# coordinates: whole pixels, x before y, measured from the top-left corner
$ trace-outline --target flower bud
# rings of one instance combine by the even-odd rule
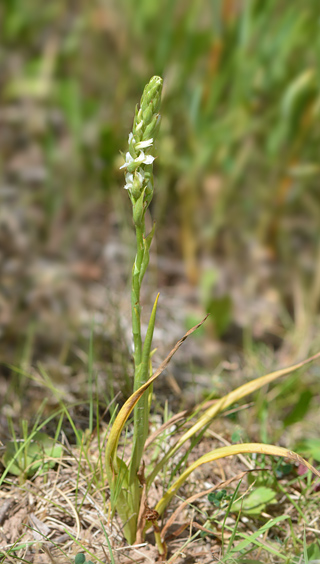
[[[162,77],[154,76],[145,87],[143,93],[140,106],[143,114],[148,106],[151,105],[152,107],[153,113],[158,113],[160,108],[162,87],[163,82]]]
[[[141,227],[143,222],[144,214],[144,189],[141,193],[141,194],[134,204],[133,205],[133,220],[135,225],[139,227]]]
[[[131,189],[131,193],[134,199],[137,200],[141,194],[141,193],[143,186],[143,176],[137,171],[136,170],[134,177]]]
[[[143,114],[143,119],[145,127],[149,124],[152,119],[154,113],[153,110],[151,103],[145,110]]]
[[[143,137],[144,139],[153,138],[155,137],[159,130],[160,124],[160,115],[155,113],[151,121],[147,126],[144,131]]]

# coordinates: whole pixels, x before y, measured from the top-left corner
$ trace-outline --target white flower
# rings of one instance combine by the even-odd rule
[[[139,166],[143,164],[147,165],[152,164],[155,159],[156,158],[151,155],[145,155],[143,151],[141,149],[139,156],[134,159],[128,151],[126,154],[126,161],[120,168],[120,169],[127,168],[131,163],[135,162]]]
[[[133,186],[134,177],[133,174],[129,173],[127,173],[125,177],[126,181],[126,183],[124,187],[127,190],[131,190]],[[139,178],[138,179],[141,185],[142,186],[144,179],[144,174],[139,172],[140,171],[136,171],[135,176]]]
[[[128,151],[126,154],[126,161],[120,168],[120,169],[125,168],[132,162],[134,161],[134,160],[130,153]]]
[[[138,171],[136,171],[136,175],[138,178],[140,183],[142,184],[144,180],[145,176],[144,172],[142,170],[141,173]]]
[[[126,190],[130,190],[132,188],[133,182],[133,174],[129,173],[127,173],[125,177],[126,181],[126,183],[124,187]]]
[[[144,151],[141,151],[139,159],[143,154],[143,159],[142,163],[147,165],[152,164],[155,159],[156,158],[151,155],[149,155],[145,156],[143,152]]]
[[[138,150],[139,150],[152,146],[153,142],[153,138],[150,138],[150,139],[137,143],[135,148]]]

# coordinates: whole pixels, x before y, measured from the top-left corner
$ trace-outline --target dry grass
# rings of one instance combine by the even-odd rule
[[[157,562],[157,551],[154,546],[151,531],[147,536],[147,542],[137,546],[128,547],[122,534],[121,526],[116,517],[110,519],[109,494],[101,464],[103,451],[97,437],[92,437],[89,442],[81,447],[70,446],[64,437],[64,455],[54,468],[23,482],[17,478],[7,477],[0,491],[0,525],[2,562],[30,562],[35,564],[48,562],[48,558],[57,564],[71,563],[79,552],[83,552],[94,562],[114,562],[119,564],[133,562],[150,563]],[[302,546],[305,530],[308,544],[319,537],[319,511],[317,507],[320,493],[315,491],[309,479],[309,488],[302,492],[303,482],[293,473],[280,484],[286,493],[277,495],[277,504],[269,506],[258,516],[241,516],[237,525],[237,514],[230,512],[223,531],[222,523],[226,515],[226,507],[217,511],[214,519],[210,521],[215,509],[208,501],[208,493],[216,489],[226,488],[232,492],[231,484],[236,484],[242,479],[240,494],[244,495],[248,488],[247,475],[252,472],[256,479],[262,475],[258,468],[251,470],[245,467],[243,458],[236,457],[230,460],[224,460],[215,465],[207,465],[196,473],[193,480],[183,487],[171,505],[161,525],[162,530],[168,544],[168,562],[179,564],[187,562],[199,562],[206,564],[217,562],[234,562],[231,558],[223,561],[222,547],[226,548],[236,525],[239,534],[250,535],[269,519],[281,515],[289,515],[290,519],[271,529],[259,541],[259,546],[253,553],[264,562],[286,562],[269,551],[298,554],[297,547]],[[217,440],[207,436],[192,454],[196,457],[217,446]],[[154,506],[161,496],[162,482],[158,478],[148,497],[149,505]],[[103,443],[107,429],[104,425],[99,440]],[[253,466],[253,460],[244,459],[248,465]],[[267,467],[263,470],[272,474],[272,468]],[[150,462],[150,455],[146,454],[146,464]]]

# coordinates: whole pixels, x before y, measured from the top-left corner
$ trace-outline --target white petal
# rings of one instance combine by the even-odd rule
[[[133,182],[133,174],[129,173],[126,173],[125,177],[126,181],[125,187],[123,188],[127,190],[132,188]]]
[[[130,153],[128,151],[126,154],[126,162],[119,168],[121,169],[126,168],[128,165],[129,164],[134,160]]]
[[[143,141],[140,142],[136,144],[136,149],[138,149],[138,150],[152,146],[153,142],[153,138],[150,138],[150,139]]]
[[[135,162],[143,163],[145,158],[145,155],[143,150],[141,150],[139,155],[135,160]]]
[[[155,159],[156,158],[151,155],[147,155],[144,160],[143,163],[148,165],[153,163],[153,162]]]

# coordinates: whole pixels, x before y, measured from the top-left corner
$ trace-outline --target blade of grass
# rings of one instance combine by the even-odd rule
[[[111,564],[115,564],[115,561],[111,545],[110,541],[104,526],[102,522],[100,520],[100,523],[104,532],[104,533],[108,547],[110,558]]]
[[[230,552],[230,554],[238,552],[247,548],[248,545],[255,541],[262,535],[271,528],[277,524],[285,520],[289,519],[289,515],[282,515],[270,520],[261,527],[251,535],[249,537],[242,533],[238,533],[239,536],[244,537],[244,540],[237,544]],[[270,547],[268,547],[268,550],[282,559],[285,560],[286,556],[281,555],[281,554]],[[266,548],[265,544],[263,547]]]
[[[231,510],[233,504],[237,496],[242,480],[240,480],[233,494],[229,504],[227,508],[222,527],[222,538],[221,542],[222,546],[222,555],[224,555],[224,533],[226,522]],[[227,555],[228,555],[232,547],[232,545],[234,541],[241,512],[239,512],[238,517],[236,521],[236,525],[234,527],[230,538],[229,541],[227,549]]]

